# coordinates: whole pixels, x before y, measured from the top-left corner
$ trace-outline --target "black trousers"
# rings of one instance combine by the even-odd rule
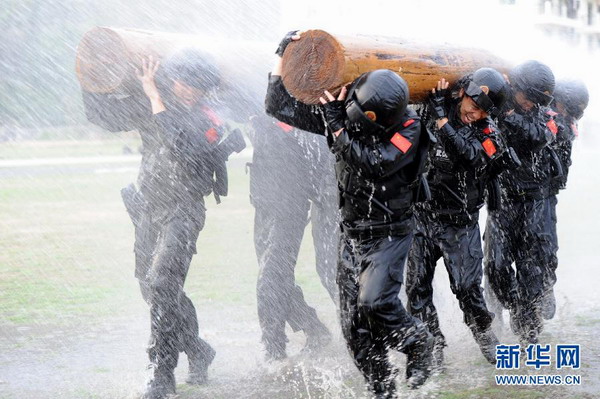
[[[288,323],[294,331],[306,330],[320,323],[315,310],[305,302],[302,290],[295,282],[295,268],[310,209],[312,224],[312,232],[316,256],[316,268],[322,283],[335,302],[337,295],[337,288],[335,284],[335,263],[339,238],[337,223],[337,210],[335,201],[311,201],[305,196],[288,196],[282,195],[277,203],[271,202],[253,201],[255,208],[254,241],[259,267],[257,290],[258,315],[262,333],[262,340],[267,346],[271,345],[284,347],[287,340],[285,333],[285,324]]]
[[[542,329],[541,303],[542,295],[556,283],[557,252],[558,248],[556,229],[556,196],[544,199],[517,201],[510,201],[500,210],[489,213],[485,233],[485,254],[484,269],[491,288],[503,307],[513,310],[518,318],[522,336],[535,335]]]
[[[389,347],[406,353],[413,345],[426,339],[428,333],[425,325],[407,313],[399,298],[400,289],[403,281],[404,267],[413,237],[410,233],[402,236],[364,239],[353,239],[343,234],[339,261],[337,279],[340,292],[340,316],[343,334],[355,363],[370,384],[385,383],[394,373],[387,355]]]
[[[437,261],[443,257],[450,281],[451,290],[457,298],[464,315],[464,321],[475,333],[489,328],[493,319],[493,314],[489,312],[486,306],[481,285],[482,279],[482,262],[483,254],[481,246],[481,237],[478,223],[465,226],[456,225],[443,221],[426,211],[415,212],[415,236],[409,257],[406,284],[409,312],[426,323],[431,333],[439,340],[445,343],[445,339],[440,329],[437,311],[433,301],[433,288],[432,284]]]
[[[143,212],[135,228],[136,240],[135,244],[136,264],[136,273],[144,299],[150,305],[151,321],[151,336],[148,350],[150,361],[159,368],[173,370],[177,365],[179,351],[185,352],[189,358],[197,358],[206,352],[209,345],[199,337],[199,330],[197,316],[194,305],[184,292],[183,288],[192,258],[196,251],[196,242],[205,220],[205,210],[203,201],[192,207],[177,208],[167,215],[157,215],[147,211]]]

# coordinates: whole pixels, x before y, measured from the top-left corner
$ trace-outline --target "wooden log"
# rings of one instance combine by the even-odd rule
[[[216,64],[221,76],[220,95],[222,102],[245,115],[255,113],[262,108],[267,84],[267,75],[272,63],[272,43],[221,40],[210,37],[111,27],[96,27],[84,34],[77,48],[76,61],[76,73],[82,90],[92,93],[108,93],[131,94],[137,96],[143,95],[140,89],[141,85],[135,74],[136,69],[141,69],[141,58],[151,55],[157,59],[162,59],[179,49],[185,47],[197,48],[209,55]]]
[[[151,55],[158,59],[162,58],[179,46],[190,41],[189,37],[162,32],[155,32],[132,29],[125,29],[106,27],[96,27],[85,33],[77,48],[76,61],[76,73],[83,90],[94,93],[109,93],[125,88],[132,83],[137,85],[135,73],[136,68],[141,68],[141,58]]]
[[[241,84],[253,84],[260,79],[260,86],[265,87],[266,78],[272,59],[272,44],[243,41],[228,41],[197,35],[191,35],[123,28],[103,27],[95,27],[84,34],[77,48],[76,61],[76,74],[83,90],[94,93],[109,93],[125,89],[130,85],[140,86],[135,74],[135,69],[141,69],[141,58],[151,55],[157,59],[162,59],[178,49],[185,47],[198,48],[211,57],[221,72],[221,78],[225,88]]]
[[[505,73],[511,65],[485,50],[446,45],[436,45],[386,37],[360,36],[353,37],[333,35],[321,30],[310,30],[302,33],[300,40],[289,43],[283,56],[282,75],[283,82],[288,91],[297,99],[308,104],[317,104],[325,88],[336,95],[344,85],[351,82],[363,73],[377,69],[389,69],[397,73],[407,81],[409,87],[411,103],[423,101],[442,76],[451,82],[482,67],[491,67]]]

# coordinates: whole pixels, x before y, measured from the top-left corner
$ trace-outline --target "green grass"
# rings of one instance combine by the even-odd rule
[[[123,172],[94,173],[91,167],[70,174],[32,172],[25,175],[3,177],[0,189],[0,259],[0,320],[20,325],[70,323],[74,321],[91,320],[126,313],[132,301],[140,301],[140,296],[134,276],[133,227],[121,202],[119,189],[136,178],[136,164],[130,163],[131,170]],[[231,161],[230,169],[230,193],[219,206],[211,195],[207,199],[207,220],[198,242],[198,253],[193,259],[185,289],[196,304],[217,303],[221,305],[242,304],[254,308],[257,267],[253,244],[253,209],[249,203],[248,178],[244,171],[245,159]],[[315,272],[312,238],[308,229],[298,264],[298,280],[305,289],[308,297],[316,297],[318,302],[328,297]],[[118,140],[104,140],[91,142],[74,142],[67,148],[60,147],[61,153],[76,156],[90,155],[92,148],[97,153],[107,154],[115,151]],[[30,152],[45,158],[58,155],[57,142],[36,142]],[[19,152],[28,152],[28,144],[18,143]],[[0,153],[8,151],[3,147]]]
[[[57,320],[63,317],[105,314],[113,313],[109,305],[126,298],[129,285],[126,280],[131,276],[131,272],[122,272],[133,267],[130,237],[133,230],[119,201],[118,188],[131,180],[132,176],[103,174],[95,175],[84,174],[5,177],[0,191],[1,248],[0,255],[0,300],[3,305],[1,318],[16,323],[30,323],[42,320]]]
[[[0,160],[49,158],[122,155],[126,147],[137,154],[141,141],[138,134],[134,132],[122,133],[117,134],[113,133],[103,132],[94,135],[94,139],[82,140],[78,140],[70,138],[66,135],[59,136],[59,139],[28,141],[12,141],[0,143]]]

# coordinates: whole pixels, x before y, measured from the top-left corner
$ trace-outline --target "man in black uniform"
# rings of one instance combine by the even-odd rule
[[[317,271],[322,283],[333,300],[337,303],[337,287],[335,283],[335,268],[339,235],[333,156],[328,149],[325,137],[309,134],[265,115],[252,117],[251,124],[254,131],[252,139],[254,150],[250,173],[250,189],[251,201],[255,209],[254,239],[256,253],[260,269],[257,286],[258,313],[267,360],[278,360],[286,357],[286,347],[285,322],[289,323],[294,331],[303,330],[306,335],[306,350],[317,349],[329,342],[332,335],[318,318],[315,310],[306,303],[301,289],[295,282],[294,271],[309,212],[311,221]]]
[[[557,243],[553,228],[551,201],[549,197],[549,173],[546,166],[544,148],[554,141],[558,129],[553,117],[554,113],[547,106],[551,101],[555,83],[554,76],[549,67],[536,61],[529,61],[510,70],[509,79],[513,94],[508,111],[500,114],[499,126],[510,147],[514,148],[522,165],[514,170],[501,173],[499,179],[504,196],[501,209],[489,211],[485,234],[485,253],[484,270],[493,291],[502,306],[508,309],[511,317],[511,327],[523,346],[536,343],[542,327],[541,308],[541,297],[554,280],[553,259]],[[511,266],[515,261],[515,271]]]
[[[578,134],[577,122],[583,115],[589,101],[589,94],[587,88],[583,82],[576,80],[562,80],[557,82],[553,95],[554,100],[551,104],[552,109],[556,112],[555,118],[558,128],[556,140],[547,147],[547,155],[550,177],[549,184],[550,202],[552,219],[553,235],[557,236],[556,231],[556,213],[557,195],[559,191],[566,188],[569,168],[571,164],[571,155],[573,142]],[[556,303],[553,288],[555,281],[551,278],[555,276],[554,271],[558,265],[558,259],[555,251],[550,267],[553,271],[550,275],[547,290],[542,299],[542,315],[544,319],[553,319],[556,309]],[[553,250],[559,250],[557,246]]]
[[[112,128],[130,128],[139,125],[144,147],[137,192],[132,185],[122,191],[123,197],[135,227],[136,276],[139,280],[144,299],[151,305],[151,337],[148,351],[153,373],[144,395],[145,399],[159,399],[175,392],[174,370],[177,364],[179,351],[185,351],[189,361],[188,383],[197,384],[206,383],[207,370],[215,355],[214,349],[199,337],[196,310],[183,288],[192,257],[196,252],[196,241],[205,221],[204,197],[214,191],[216,195],[226,195],[225,161],[231,152],[240,150],[245,146],[239,130],[220,143],[224,130],[216,115],[202,100],[203,95],[218,85],[218,73],[197,50],[188,49],[179,52],[169,58],[162,69],[161,80],[154,82],[160,64],[151,59],[143,61],[143,72],[139,77],[149,104],[130,97],[103,98],[93,95],[86,100],[90,110],[100,107],[104,112],[95,115],[93,121],[99,120]],[[125,121],[120,127],[117,121]]]
[[[436,139],[430,151],[430,165],[427,177],[432,196],[432,200],[417,204],[415,212],[416,230],[408,262],[406,288],[408,299],[408,310],[426,323],[435,340],[433,359],[434,368],[442,370],[445,339],[440,329],[437,312],[433,302],[433,279],[437,260],[442,256],[449,276],[451,289],[457,298],[467,324],[486,359],[495,365],[495,350],[498,340],[491,329],[493,314],[488,311],[481,288],[483,255],[478,221],[479,209],[483,206],[488,182],[505,157],[506,146],[491,118],[496,117],[508,97],[508,88],[502,75],[494,69],[482,68],[460,79],[450,91],[444,78],[432,92],[426,115],[426,126]]]
[[[421,133],[420,122],[415,112],[407,109],[408,89],[405,81],[389,70],[377,70],[362,75],[353,82],[346,101],[346,88],[342,90],[337,100],[326,91],[327,100],[322,99],[323,107],[310,106],[297,102],[286,90],[280,77],[281,63],[280,58],[270,77],[266,101],[267,113],[286,123],[316,134],[327,134],[328,144],[337,159],[335,167],[338,182],[342,237],[337,279],[339,289],[342,330],[355,362],[365,377],[369,388],[377,397],[386,398],[395,396],[394,371],[388,359],[388,349],[397,349],[407,354],[406,376],[411,387],[419,387],[428,378],[433,340],[425,325],[407,313],[398,296],[403,279],[404,267],[412,239],[412,215],[411,208],[428,148],[428,136]],[[300,38],[297,32],[290,32],[279,46],[283,49],[289,42]],[[323,115],[327,123],[327,133],[324,128]]]

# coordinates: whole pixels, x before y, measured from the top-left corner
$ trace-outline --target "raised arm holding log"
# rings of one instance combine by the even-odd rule
[[[321,105],[310,105],[299,101],[288,92],[279,75],[282,60],[278,57],[276,65],[270,77],[265,104],[267,113],[281,120],[318,134],[327,134],[329,146],[336,158],[335,168],[338,181],[340,210],[342,218],[342,253],[339,260],[337,281],[340,292],[341,324],[347,344],[357,366],[364,376],[371,391],[382,397],[392,397],[395,392],[395,368],[388,360],[387,352],[391,348],[407,353],[407,384],[413,388],[420,386],[428,378],[433,340],[423,323],[407,314],[398,296],[403,279],[404,265],[413,236],[411,206],[415,198],[429,143],[428,136],[422,132],[419,118],[413,110],[407,108],[409,93],[407,84],[400,76],[389,70],[381,69],[363,73],[334,97],[325,86],[319,89],[317,99],[321,98]],[[290,32],[282,42],[284,61],[290,46],[304,41],[304,34]]]

